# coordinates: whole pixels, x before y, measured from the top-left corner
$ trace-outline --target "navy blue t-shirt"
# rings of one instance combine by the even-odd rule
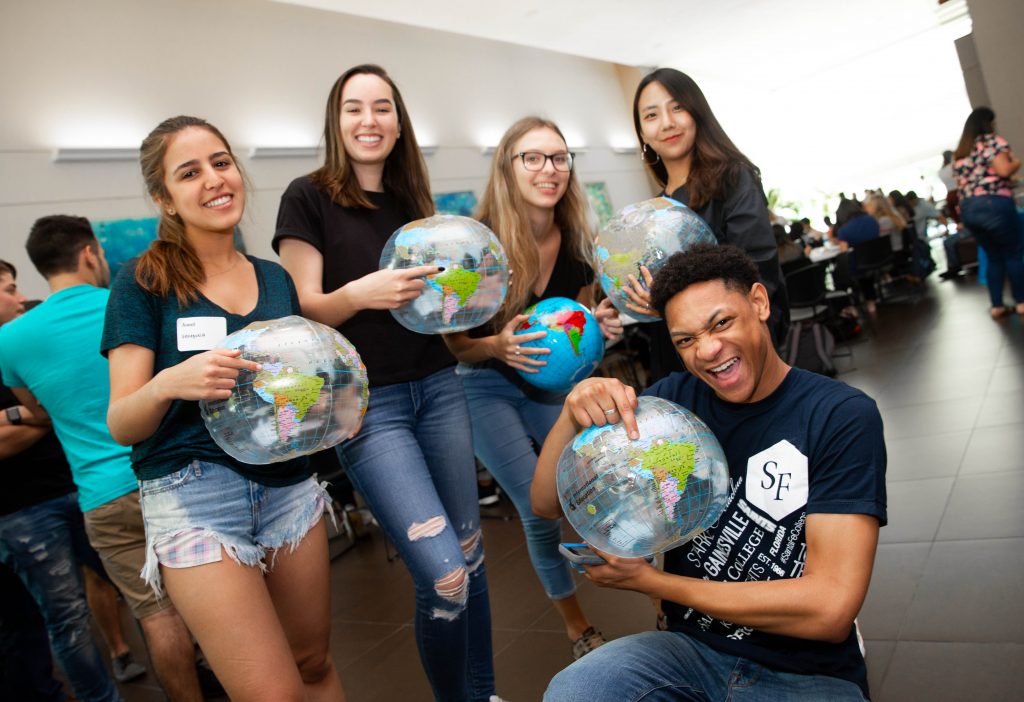
[[[259,289],[258,303],[246,316],[228,312],[202,295],[194,303],[181,307],[173,292],[165,299],[144,290],[135,281],[135,259],[123,265],[112,285],[106,312],[101,348],[103,354],[123,344],[135,344],[155,351],[153,375],[164,369],[177,365],[202,351],[178,351],[177,319],[193,317],[220,317],[226,319],[227,333],[231,334],[256,321],[270,320],[300,313],[296,289],[288,273],[278,264],[248,256],[254,267]],[[195,459],[226,465],[254,482],[273,487],[296,484],[310,475],[309,463],[305,457],[266,465],[253,465],[240,462],[229,456],[214,442],[203,421],[196,401],[174,400],[154,433],[148,438],[133,446],[131,458],[137,477],[141,480],[159,478],[182,468]]]
[[[884,527],[887,520],[885,478],[886,457],[882,421],[875,402],[861,391],[820,375],[792,367],[779,387],[768,397],[756,403],[736,404],[720,400],[708,385],[688,373],[674,373],[643,393],[671,400],[693,411],[707,424],[724,448],[729,466],[731,493],[728,505],[714,526],[687,544],[665,553],[665,571],[673,574],[722,582],[763,581],[801,577],[806,557],[805,521],[809,513],[874,515]],[[725,622],[683,605],[667,601],[663,603],[671,630],[684,632],[720,651],[745,658],[780,671],[831,676],[857,683],[867,695],[866,670],[853,627],[843,643],[829,643],[773,634]]]

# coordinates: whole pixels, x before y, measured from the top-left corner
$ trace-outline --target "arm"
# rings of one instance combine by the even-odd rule
[[[604,426],[616,420],[624,422],[630,439],[640,438],[634,412],[637,405],[637,398],[634,390],[617,379],[609,378],[588,378],[575,386],[566,399],[559,417],[547,435],[540,454],[531,486],[531,504],[533,512],[541,517],[552,519],[560,517],[562,512],[556,489],[555,469],[563,448],[583,429],[593,425]],[[610,415],[605,414],[605,409],[617,408],[617,412]]]
[[[603,553],[608,565],[586,568],[587,576],[599,585],[633,590],[688,606],[722,620],[772,633],[812,640],[841,642],[849,635],[850,627],[864,600],[870,579],[878,536],[879,525],[876,517],[860,514],[810,514],[806,522],[807,557],[803,575],[798,578],[758,582],[718,582],[686,577],[658,571],[640,559],[621,559]]]
[[[518,370],[529,373],[537,373],[536,367],[545,366],[547,361],[531,358],[550,354],[550,349],[522,345],[547,336],[546,330],[524,334],[515,334],[516,328],[528,319],[530,315],[518,315],[507,323],[498,334],[475,339],[464,333],[458,333],[443,335],[443,339],[451,352],[460,361],[466,363],[480,363],[492,358]]]
[[[425,285],[422,277],[440,272],[444,269],[437,266],[421,266],[405,269],[376,271],[352,281],[329,293],[324,293],[322,284],[323,268],[323,256],[314,246],[302,240],[289,237],[281,240],[279,246],[281,263],[291,276],[295,284],[304,316],[336,328],[363,309],[395,309],[418,297]]]
[[[0,410],[0,460],[6,459],[25,451],[49,433],[51,429],[49,417],[44,412],[40,413],[33,412],[31,406],[24,404],[16,406],[21,416],[22,423],[18,425],[13,425],[9,423],[6,412]],[[36,407],[42,408],[34,402],[34,398],[26,388],[16,388],[14,393],[20,399],[22,392],[33,400]]]
[[[1002,178],[1008,178],[1018,171],[1021,165],[1021,161],[1007,152],[1001,152],[995,156],[990,165],[994,173]]]
[[[133,445],[145,440],[155,432],[174,400],[211,400],[228,398],[241,368],[253,371],[259,370],[259,364],[239,358],[241,352],[237,350],[216,349],[198,354],[176,365],[153,374],[155,354],[153,350],[134,344],[123,344],[109,350],[111,392],[107,421],[112,437],[121,445]]]

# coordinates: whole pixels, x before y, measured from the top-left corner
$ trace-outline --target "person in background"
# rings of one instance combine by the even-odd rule
[[[795,238],[788,234],[785,227],[779,224],[773,224],[772,229],[775,239],[778,251],[779,262],[781,266],[791,263],[795,263],[802,260],[806,260],[806,255],[804,247],[799,243],[800,239],[800,234],[798,229]]]
[[[104,420],[110,395],[108,362],[98,353],[109,292],[110,271],[102,247],[86,218],[54,214],[35,221],[26,242],[27,254],[50,288],[50,295],[30,313],[0,328],[0,363],[5,383],[33,414],[50,416],[78,489],[78,501],[89,543],[99,553],[105,573],[111,578],[143,631],[157,678],[171,700],[201,701],[202,697],[191,634],[169,600],[158,598],[139,577],[146,556],[146,543],[136,477],[131,468],[130,451],[113,440]]]
[[[902,233],[907,224],[900,213],[895,210],[884,195],[877,192],[866,198],[863,204],[865,211],[877,221],[879,228],[879,236],[889,236],[894,251],[902,250]]]
[[[878,220],[868,214],[859,201],[851,200],[846,200],[847,206],[845,216],[845,223],[836,231],[835,239],[843,250],[856,246],[880,236],[880,228]],[[858,275],[855,253],[850,257],[850,272],[857,280],[858,285],[865,300],[864,308],[869,313],[874,313],[877,308],[878,291],[872,278]]]
[[[438,266],[421,266],[400,270],[378,269],[382,249],[393,233],[410,221],[434,214],[427,172],[411,120],[397,86],[380,66],[365,64],[346,70],[335,82],[328,96],[324,129],[326,155],[323,167],[290,183],[281,198],[273,244],[296,283],[303,315],[336,328],[357,347],[367,368],[371,397],[360,433],[336,448],[343,467],[409,569],[415,585],[415,633],[420,659],[436,699],[455,702],[486,700],[495,697],[489,601],[469,414],[461,380],[455,374],[455,360],[440,336],[419,334],[403,327],[389,311],[417,298],[425,286],[424,276],[441,272]]]
[[[344,693],[330,654],[330,591],[326,525],[323,515],[330,498],[313,475],[305,457],[263,465],[248,465],[229,456],[215,443],[200,414],[199,400],[227,400],[242,370],[257,372],[261,366],[220,345],[226,336],[258,320],[272,320],[300,312],[292,279],[278,264],[243,255],[234,246],[234,231],[246,208],[246,186],[231,147],[220,131],[202,119],[180,115],[161,122],[141,143],[140,164],[147,191],[160,210],[158,237],[140,257],[121,268],[111,290],[99,349],[110,358],[110,401],[106,420],[115,441],[132,447],[132,466],[137,476],[146,533],[146,560],[141,574],[154,593],[165,591],[195,636],[230,698],[239,701],[307,700],[311,702],[344,700]]]
[[[1013,176],[1019,171],[1021,164],[1005,139],[996,134],[994,111],[987,107],[978,107],[968,117],[954,155],[954,168],[958,181],[961,219],[974,235],[988,257],[987,283],[991,302],[990,315],[996,319],[1006,316],[1011,310],[1003,302],[1003,288],[1008,277],[1018,314],[1024,315],[1024,248],[1019,217],[1013,199]]]
[[[952,150],[946,150],[942,152],[943,163],[937,174],[939,178],[946,190],[945,204],[943,208],[943,213],[945,216],[958,224],[961,222],[959,215],[959,204],[958,183],[953,167],[953,156],[954,154]]]
[[[503,306],[488,324],[466,332],[444,336],[457,360],[470,409],[475,454],[513,501],[521,519],[533,568],[564,624],[576,659],[606,642],[602,634],[591,625],[579,603],[570,566],[560,552],[561,520],[545,520],[533,514],[528,497],[539,448],[561,409],[565,393],[552,393],[533,387],[515,372],[536,373],[548,350],[530,345],[548,332],[515,335],[515,329],[529,317],[521,311],[540,300],[556,296],[574,299],[590,309],[593,305],[592,233],[588,225],[586,197],[572,169],[573,159],[561,132],[554,123],[537,117],[527,117],[510,126],[498,144],[477,216],[495,232],[509,256],[510,269],[514,271]]]

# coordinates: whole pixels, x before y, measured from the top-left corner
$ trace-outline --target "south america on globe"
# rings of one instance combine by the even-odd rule
[[[497,237],[483,224],[471,218],[453,215],[437,215],[407,223],[390,237],[381,254],[380,269],[403,269],[425,265],[439,266],[445,270],[424,277],[425,287],[418,297],[391,312],[397,321],[410,330],[425,334],[434,334],[458,332],[484,324],[497,312],[506,295],[509,276],[507,257]]]
[[[636,413],[640,437],[630,441],[622,423],[584,429],[563,451],[556,467],[556,489],[566,518],[585,541],[598,549],[622,557],[643,557],[678,547],[713,525],[727,504],[729,493],[729,473],[723,449],[706,424],[690,411],[661,397],[641,396]]]
[[[242,358],[261,364],[258,371],[241,370],[229,399],[200,402],[201,414],[213,439],[227,454],[244,463],[267,464],[286,460],[332,447],[358,431],[368,403],[368,384],[366,370],[356,349],[337,330],[293,314],[277,320],[255,322],[225,338],[219,347],[240,350]]]

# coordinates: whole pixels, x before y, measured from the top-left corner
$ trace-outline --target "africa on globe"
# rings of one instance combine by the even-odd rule
[[[643,557],[678,547],[713,525],[727,504],[729,493],[728,467],[722,447],[705,423],[689,410],[662,398],[641,396],[636,413],[640,437],[630,441],[623,423],[588,427],[563,449],[556,468],[557,492],[566,518],[584,540],[598,549],[621,557]]]
[[[530,317],[515,328],[515,334],[526,334],[546,330],[547,336],[522,344],[530,348],[548,348],[551,354],[533,356],[537,359],[545,361],[547,365],[537,367],[538,373],[517,372],[528,382],[539,388],[554,392],[565,392],[578,382],[589,376],[601,362],[604,352],[604,337],[595,318],[587,308],[574,300],[562,297],[546,298],[522,312]]]
[[[643,322],[653,322],[661,319],[655,314],[642,314],[629,309],[626,305],[630,300],[624,289],[629,286],[628,276],[632,275],[644,285],[640,267],[645,265],[653,276],[674,253],[687,250],[696,243],[717,243],[714,235],[703,219],[687,206],[668,197],[662,196],[623,207],[600,232],[595,250],[596,265],[602,288],[613,304],[619,311]]]
[[[442,272],[424,277],[426,286],[418,297],[399,308],[390,310],[398,322],[410,330],[425,334],[449,333],[467,330],[489,321],[499,309],[506,295],[509,277],[507,256],[498,239],[488,227],[471,218],[452,215],[436,215],[405,224],[390,237],[381,254],[380,269],[403,269],[426,265],[436,265],[444,268]]]
[[[259,371],[241,371],[229,399],[200,402],[201,414],[213,439],[227,454],[244,463],[265,464],[287,460],[335,446],[358,430],[368,403],[368,384],[366,370],[357,351],[348,340],[335,329],[293,314],[277,320],[254,322],[225,338],[219,347],[240,350],[242,358],[262,364]]]

